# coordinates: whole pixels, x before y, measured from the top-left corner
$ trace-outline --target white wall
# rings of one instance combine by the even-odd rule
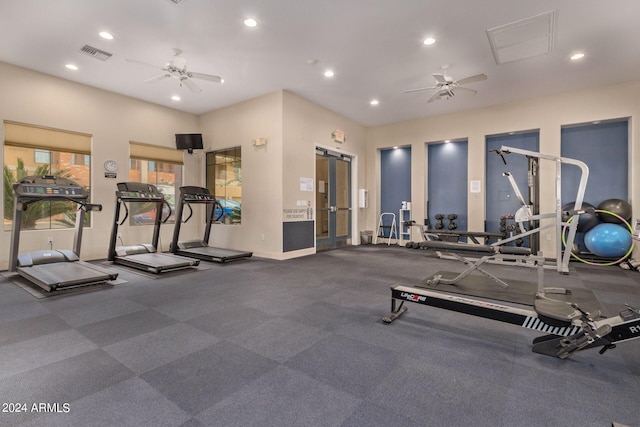
[[[107,257],[108,241],[114,214],[116,182],[128,180],[129,141],[137,141],[171,148],[175,147],[174,133],[184,133],[198,131],[198,120],[196,116],[53,77],[4,63],[0,63],[0,121],[7,120],[66,130],[82,132],[92,135],[92,202],[103,204],[103,211],[92,215],[93,223],[91,228],[85,230],[81,255],[82,259],[102,259]],[[54,248],[72,248],[73,230],[23,231],[20,246],[20,252],[48,249],[47,236],[54,236]],[[122,234],[126,244],[151,241],[151,226],[123,227]],[[202,174],[202,165],[193,158],[186,157],[185,162],[185,184],[199,185]],[[0,268],[7,268],[11,232],[1,231],[0,236]],[[117,180],[104,178],[103,161],[113,159],[119,163]],[[167,251],[171,239],[173,226],[165,226],[162,230],[162,246]],[[189,227],[185,227],[185,234],[189,233]]]
[[[367,151],[367,186],[370,190],[370,205],[375,207],[367,212],[366,225],[374,228],[379,210],[379,149],[407,145],[412,146],[412,218],[421,224],[424,217],[426,172],[425,155],[425,142],[430,141],[441,141],[447,139],[468,138],[468,179],[482,181],[482,194],[468,194],[469,231],[480,231],[484,230],[485,194],[485,136],[523,130],[540,129],[540,152],[560,156],[561,127],[565,125],[620,118],[630,118],[630,196],[635,217],[640,217],[640,187],[638,183],[638,166],[640,162],[640,131],[635,123],[640,115],[640,81],[595,88],[506,104],[480,109],[370,128],[366,129]],[[541,164],[541,212],[554,212],[555,166],[548,161]],[[546,232],[541,241],[541,248],[546,256],[555,256],[555,233],[551,231],[551,240],[546,240]],[[448,102],[464,102],[464,96]],[[606,156],[606,145],[602,153]]]

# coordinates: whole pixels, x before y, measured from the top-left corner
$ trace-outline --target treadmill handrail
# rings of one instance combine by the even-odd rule
[[[118,199],[118,203],[124,206],[125,212],[124,218],[121,220],[118,219],[120,218],[116,218],[116,222],[119,226],[124,224],[129,215],[129,210],[126,203],[125,203],[120,199]]]
[[[168,214],[166,218],[164,220],[160,219],[163,224],[167,222],[171,216],[172,214],[172,209],[170,205],[166,200],[167,199],[163,200],[163,204],[167,206],[168,210]],[[160,213],[162,214],[162,209]]]
[[[186,219],[182,220],[181,218],[182,223],[186,223],[190,220],[193,215],[193,210],[190,204],[189,203],[185,203],[185,204],[189,209],[189,214]]]

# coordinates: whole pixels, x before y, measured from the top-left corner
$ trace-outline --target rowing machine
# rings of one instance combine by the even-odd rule
[[[533,341],[532,351],[538,353],[563,359],[578,351],[590,348],[601,347],[600,355],[609,349],[615,348],[617,343],[640,338],[640,309],[628,305],[619,315],[607,318],[599,318],[600,312],[589,313],[582,310],[575,304],[549,299],[535,299],[534,310],[514,307],[495,302],[485,301],[447,293],[398,285],[391,287],[391,311],[381,319],[386,323],[391,323],[408,310],[404,303],[412,302],[504,322],[547,333]]]

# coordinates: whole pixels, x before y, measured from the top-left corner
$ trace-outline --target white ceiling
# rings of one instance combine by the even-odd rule
[[[0,61],[180,110],[200,114],[284,88],[367,127],[474,108],[555,93],[640,79],[640,0],[555,0],[518,1],[510,0],[184,0],[176,5],[172,0],[4,0],[0,2]],[[490,46],[486,30],[555,10],[555,38],[552,52],[497,66]],[[181,48],[189,70],[224,77],[224,84],[195,80],[203,91],[195,95],[173,78],[150,84],[143,81],[160,73],[151,67],[127,61],[131,59],[163,67],[172,57],[174,48]],[[484,72],[489,79],[468,85],[479,93],[426,103],[431,91],[404,94],[405,90],[434,84],[431,74],[441,72],[441,66],[449,65],[449,73],[455,80]],[[114,54],[105,63],[79,52],[85,44]],[[243,26],[244,17],[255,17],[260,24],[254,29]],[[580,61],[569,61],[570,54],[580,51],[587,55]],[[116,37],[108,42],[97,35],[105,29]],[[431,35],[438,41],[427,47],[421,41]],[[322,73],[330,68],[336,73],[332,79],[325,78]],[[77,64],[79,71],[66,70],[65,63]],[[179,103],[169,99],[174,93],[181,96]],[[374,107],[368,103],[375,98],[381,103]]]

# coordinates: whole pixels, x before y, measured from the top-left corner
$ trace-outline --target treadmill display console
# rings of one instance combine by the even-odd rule
[[[161,194],[141,192],[125,191],[121,191],[117,193],[119,197],[125,199],[142,199],[156,201],[160,201],[164,200],[164,196]]]
[[[14,184],[14,192],[19,198],[28,199],[64,198],[77,199],[83,200],[88,198],[88,193],[84,188],[74,182],[62,177],[27,177]]]
[[[128,201],[137,201],[141,200],[156,201],[164,201],[164,195],[158,190],[156,186],[150,184],[134,182],[122,182],[117,184],[118,189],[117,196],[122,199]]]
[[[184,194],[184,196],[185,202],[202,201],[214,201],[217,199],[211,194],[197,193],[199,194]]]
[[[118,191],[118,195],[121,199],[129,201],[136,200],[141,200],[160,201],[164,200],[164,196],[162,194],[144,193],[139,193],[135,191]]]
[[[49,195],[68,195],[72,196],[77,195],[83,196],[83,192],[81,188],[67,187],[58,187],[30,185],[22,185],[16,190],[19,190],[21,194],[28,195],[26,194]]]

